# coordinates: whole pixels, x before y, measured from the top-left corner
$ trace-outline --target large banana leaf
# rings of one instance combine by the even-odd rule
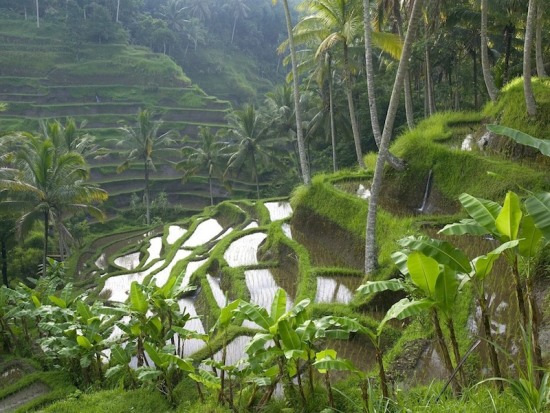
[[[529,215],[525,215],[522,221],[520,232],[518,238],[520,239],[519,246],[519,251],[520,255],[530,258],[530,257],[534,257],[537,252],[540,242],[542,238],[542,233],[535,225],[534,219]]]
[[[198,383],[202,384],[206,387],[211,389],[216,390],[221,388],[221,379],[215,376],[211,373],[203,369],[199,369],[199,374],[191,373],[189,375],[190,378]]]
[[[486,278],[486,277],[492,270],[494,263],[500,256],[505,250],[516,247],[520,241],[518,240],[514,240],[502,244],[498,247],[485,255],[477,257],[472,261],[473,265],[473,271],[471,275],[472,276],[482,281]]]
[[[550,140],[545,140],[539,139],[515,129],[500,125],[490,124],[492,125],[487,125],[487,129],[492,132],[501,135],[506,136],[512,139],[518,143],[538,149],[542,154],[546,156],[550,156]]]
[[[133,281],[131,285],[130,292],[130,309],[139,313],[140,314],[145,315],[147,311],[148,307],[148,303],[145,295],[142,291],[139,285],[136,281]]]
[[[444,267],[444,269],[437,279],[435,287],[435,298],[438,305],[449,318],[450,315],[457,296],[460,283],[459,279],[457,277],[456,272],[448,267]]]
[[[505,241],[517,239],[517,235],[519,231],[521,220],[523,213],[522,214],[519,198],[514,192],[508,192],[501,210],[495,221],[495,225],[498,231],[503,237]]]
[[[429,257],[418,251],[412,251],[407,261],[407,265],[411,279],[415,285],[421,289],[428,297],[434,297],[436,286],[436,284],[440,271],[439,263],[434,259]]]
[[[464,253],[447,242],[433,239],[424,236],[418,237],[411,236],[402,239],[397,242],[402,246],[408,248],[414,251],[420,251],[425,255],[433,258],[439,263],[450,267],[462,273],[469,273],[471,269],[469,260]]]
[[[302,342],[296,331],[293,330],[288,320],[281,320],[278,322],[279,328],[279,334],[283,343],[285,350],[302,350]]]
[[[363,295],[367,295],[367,294],[385,291],[400,291],[404,289],[403,283],[399,280],[395,279],[380,281],[368,281],[357,289],[357,292]]]
[[[389,320],[393,319],[397,319],[401,320],[408,317],[415,316],[421,314],[434,305],[433,301],[428,299],[416,300],[409,300],[408,298],[404,298],[398,302],[393,305],[387,312],[385,316],[379,325],[377,331],[377,335],[380,335],[385,325]]]
[[[474,197],[468,194],[464,193],[459,196],[459,200],[470,216],[480,225],[487,229],[491,233],[496,233],[497,231],[495,221],[501,210],[501,206],[496,202]]]
[[[273,319],[270,317],[265,309],[256,305],[246,302],[242,301],[239,305],[237,312],[246,319],[254,322],[264,329],[269,331],[270,328],[274,323]]]
[[[488,234],[489,232],[487,229],[480,225],[473,219],[464,219],[457,223],[449,224],[442,228],[438,233],[446,235],[466,235],[464,234],[474,235],[478,236]]]
[[[286,291],[280,288],[276,291],[271,307],[271,318],[276,321],[284,314],[286,313],[287,297]]]
[[[533,219],[536,227],[541,231],[546,241],[550,242],[550,193],[546,192],[532,195],[525,202],[526,209]]]

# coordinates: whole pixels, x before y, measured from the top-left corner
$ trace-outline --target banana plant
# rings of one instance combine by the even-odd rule
[[[470,218],[457,223],[445,226],[440,232],[447,235],[480,234],[487,234],[497,240],[504,247],[500,252],[505,258],[511,271],[516,292],[516,298],[522,319],[523,325],[531,324],[533,348],[537,365],[542,367],[542,358],[539,337],[540,323],[538,306],[533,293],[533,282],[529,263],[542,243],[550,242],[550,194],[532,194],[524,201],[524,210],[518,195],[513,192],[508,192],[502,206],[495,202],[473,197],[468,194],[462,194],[459,199]],[[524,259],[527,263],[523,278],[520,269],[520,259]],[[506,244],[513,241],[518,241],[514,245]]]

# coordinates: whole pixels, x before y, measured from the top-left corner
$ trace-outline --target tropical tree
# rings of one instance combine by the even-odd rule
[[[250,7],[246,4],[244,0],[230,0],[223,6],[228,9],[232,12],[234,18],[231,39],[231,45],[233,43],[237,22],[240,17],[242,19],[247,17],[250,10]]]
[[[381,189],[383,177],[383,168],[387,158],[389,144],[398,107],[399,95],[410,57],[415,33],[422,6],[422,0],[415,0],[412,9],[407,32],[392,91],[380,144],[378,157],[376,163],[369,201],[369,206],[366,224],[365,268],[365,274],[371,274],[377,267],[376,226],[377,207],[379,194]]]
[[[226,173],[234,173],[238,175],[242,170],[248,167],[252,169],[252,175],[256,188],[256,195],[259,200],[259,174],[258,169],[260,161],[268,162],[275,161],[274,156],[274,151],[277,139],[272,137],[269,131],[269,126],[265,121],[260,113],[255,110],[254,106],[250,105],[245,105],[244,109],[235,111],[229,116],[229,129],[237,141],[234,147],[235,151],[229,158]]]
[[[64,125],[58,120],[46,121],[40,120],[39,124],[42,134],[53,142],[58,151],[65,152],[75,152],[80,154],[85,157],[92,155],[97,149],[94,143],[95,138],[91,135],[87,133],[82,133],[81,131],[85,126],[87,122],[83,122],[78,126],[73,118],[67,118]]]
[[[340,45],[342,53],[342,68],[349,113],[351,122],[357,159],[360,169],[365,167],[361,146],[361,140],[353,96],[354,72],[350,58],[350,48],[359,35],[362,21],[357,3],[349,0],[305,0],[302,5],[305,10],[311,14],[299,22],[295,29],[297,33],[306,33],[310,38],[314,36],[321,40],[317,50],[318,55],[333,49],[335,45]]]
[[[531,60],[534,30],[536,22],[537,7],[536,0],[529,0],[528,12],[527,14],[524,45],[523,65],[524,91],[528,116],[535,116],[537,112],[537,106],[532,87]]]
[[[208,172],[208,179],[210,199],[210,204],[214,205],[212,181],[214,174],[220,175],[225,167],[228,155],[227,150],[230,149],[228,143],[220,140],[221,136],[219,133],[213,133],[208,126],[200,126],[198,135],[201,140],[201,144],[197,147],[193,145],[186,145],[181,149],[184,160],[178,163],[176,167],[183,170],[185,179],[192,175],[205,168]]]
[[[137,160],[143,162],[145,187],[143,198],[146,209],[146,224],[150,226],[150,207],[151,203],[149,186],[150,172],[155,170],[155,159],[166,154],[172,154],[178,150],[168,148],[168,146],[175,142],[176,133],[172,130],[161,133],[161,128],[163,124],[162,120],[155,120],[154,115],[149,109],[140,110],[137,115],[137,123],[135,127],[127,126],[118,128],[124,137],[117,141],[119,145],[131,145],[126,151],[126,160],[118,166],[117,171],[119,173],[127,169],[130,165],[131,161]]]
[[[306,159],[305,144],[303,134],[301,113],[300,104],[300,99],[298,77],[298,65],[296,56],[290,11],[287,0],[283,0],[283,4],[287,29],[292,69],[292,70],[294,105],[296,124],[296,134],[302,177],[304,184],[309,185],[311,179],[309,165],[307,158]],[[275,5],[278,0],[272,0]]]
[[[547,75],[544,64],[542,47],[543,41],[543,29],[542,31],[543,26],[544,8],[542,0],[537,1],[537,13],[536,17],[535,38],[536,62],[537,73],[538,77],[546,77]]]
[[[487,27],[488,13],[488,0],[482,0],[481,3],[481,52],[482,70],[485,83],[489,96],[492,101],[496,100],[499,92],[494,83],[494,80],[491,71],[489,62],[488,47]]]
[[[0,203],[5,210],[23,212],[17,223],[19,236],[24,237],[36,221],[41,220],[44,225],[43,272],[45,275],[50,225],[53,224],[58,233],[61,257],[63,258],[67,249],[67,242],[70,238],[70,234],[64,224],[64,220],[67,214],[83,211],[91,214],[99,219],[103,219],[103,214],[94,204],[107,199],[107,193],[95,186],[86,182],[89,174],[85,160],[80,154],[73,152],[60,152],[52,140],[39,136],[27,135],[23,144],[16,154],[15,169],[11,170],[7,176],[0,178],[0,187],[8,191],[8,199]]]

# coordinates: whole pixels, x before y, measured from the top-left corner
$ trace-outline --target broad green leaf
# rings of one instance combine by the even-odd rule
[[[437,279],[435,290],[435,298],[439,306],[448,317],[450,315],[458,293],[458,289],[460,282],[457,277],[456,272],[448,267],[444,267],[444,269]]]
[[[292,350],[288,350],[284,351],[285,358],[288,360],[297,359],[302,359],[307,360],[307,353],[305,350],[299,349],[290,349]]]
[[[193,366],[191,361],[187,359],[183,359],[173,354],[163,354],[163,359],[165,359],[171,363],[175,364],[181,371],[190,372],[194,372],[195,370]]]
[[[436,283],[440,272],[439,263],[434,259],[429,257],[418,251],[412,251],[407,261],[407,265],[411,279],[415,285],[421,289],[428,297],[434,297]]]
[[[415,237],[410,236],[402,239],[398,241],[399,244],[414,251],[420,251],[425,255],[434,259],[440,264],[446,265],[462,273],[469,273],[471,269],[469,260],[465,254],[460,250],[456,248],[448,242],[434,239],[425,236]]]
[[[316,360],[319,360],[327,358],[332,359],[336,359],[337,357],[337,352],[333,349],[326,349],[316,353],[316,357],[315,355]]]
[[[31,299],[36,309],[41,307],[41,303],[37,296],[33,294],[31,297]]]
[[[87,355],[80,357],[80,366],[83,368],[88,368],[91,364],[91,358]]]
[[[368,281],[357,289],[357,292],[363,295],[385,291],[400,291],[404,289],[403,283],[399,280],[395,279],[380,281]]]
[[[400,272],[404,275],[408,275],[408,271],[407,264],[408,255],[404,252],[402,251],[397,251],[393,253],[392,252],[391,257],[392,259],[398,268]]]
[[[286,350],[301,350],[302,346],[302,343],[298,335],[292,328],[288,320],[281,320],[278,322],[279,326],[279,334]]]
[[[245,347],[244,351],[251,356],[263,349],[264,349],[266,344],[274,338],[271,334],[266,334],[258,333],[253,337]]]
[[[520,255],[530,258],[535,256],[542,238],[542,232],[536,227],[533,218],[529,215],[525,215],[522,221],[519,236],[520,241],[519,244],[519,251]]]
[[[227,327],[234,316],[234,312],[239,306],[242,300],[237,299],[228,304],[220,310],[220,315],[216,323],[216,327],[221,328]]]
[[[514,192],[508,192],[501,210],[495,221],[495,225],[498,231],[503,237],[505,241],[517,239],[517,237],[523,213],[522,214],[519,198]]]
[[[118,345],[114,345],[111,349],[111,358],[114,359],[117,364],[121,364],[126,365],[130,363],[131,359],[130,355],[125,350],[122,346]]]
[[[70,303],[72,297],[73,289],[73,284],[68,282],[62,290],[60,296],[61,299],[66,303]]]
[[[78,345],[88,350],[91,350],[93,347],[89,340],[85,337],[81,335],[78,335],[76,338]]]
[[[78,313],[81,317],[84,322],[87,323],[90,318],[94,317],[94,315],[90,309],[90,307],[81,300],[77,300],[76,305],[76,309]]]
[[[319,372],[324,374],[328,371],[341,371],[356,372],[357,370],[351,361],[344,359],[339,359],[323,358],[313,363],[313,365]]]
[[[157,317],[152,317],[147,323],[147,327],[149,328],[149,332],[153,331],[154,333],[159,334],[162,330],[163,326],[159,316],[155,316]]]
[[[492,270],[494,263],[499,258],[503,251],[508,249],[515,248],[519,244],[520,240],[514,240],[502,244],[498,247],[485,255],[478,257],[473,260],[473,271],[470,275],[482,281],[489,275]]]
[[[287,295],[285,290],[280,288],[276,291],[271,307],[271,314],[270,312],[271,317],[274,321],[278,320],[286,311],[287,299]]]
[[[540,193],[532,195],[524,202],[528,213],[533,219],[536,227],[542,232],[543,236],[547,242],[550,242],[550,193],[546,192],[547,193]]]
[[[144,342],[143,346],[150,358],[156,366],[160,368],[165,367],[164,364],[165,364],[162,357],[162,354],[156,350],[156,348],[148,342]]]
[[[496,233],[495,221],[501,210],[501,206],[495,202],[479,198],[474,197],[468,194],[464,193],[459,196],[459,200],[470,216],[480,225],[485,228],[491,233]]]
[[[53,295],[51,295],[48,297],[51,302],[60,308],[65,309],[67,308],[67,303],[62,299]]]
[[[112,378],[116,377],[123,374],[126,370],[126,365],[122,364],[118,364],[113,367],[109,368],[105,373],[105,378],[109,379]]]
[[[408,317],[415,316],[421,314],[434,305],[433,301],[427,299],[417,300],[409,300],[408,298],[404,298],[393,305],[387,312],[385,316],[379,325],[377,330],[377,334],[380,335],[385,325],[389,320],[393,319],[397,319],[401,320]]]
[[[299,336],[301,341],[308,342],[314,339],[315,333],[317,329],[315,323],[311,320],[307,320],[306,322],[296,328],[296,332]]]
[[[542,154],[546,156],[550,156],[550,141],[548,140],[539,139],[520,131],[515,129],[500,125],[491,124],[486,126],[488,130],[494,133],[508,137],[512,139],[518,143],[538,149]]]
[[[203,369],[199,369],[199,374],[192,373],[188,374],[191,379],[206,386],[207,388],[211,389],[216,390],[221,388],[221,379],[215,376],[211,373]]]
[[[473,219],[464,219],[457,223],[448,224],[438,232],[439,234],[450,235],[464,235],[466,234],[479,236],[484,235],[489,233],[487,229],[480,225]]]
[[[296,318],[298,323],[302,323],[306,320],[300,320],[300,315],[304,314],[305,309],[309,306],[310,302],[311,302],[310,299],[306,299],[302,300],[293,306],[286,314],[281,317],[284,318],[292,318],[292,317]]]
[[[130,292],[130,309],[139,313],[145,315],[148,309],[148,305],[145,294],[142,291],[139,285],[136,281],[133,281],[131,285]]]
[[[140,367],[137,371],[137,375],[139,380],[142,381],[155,381],[161,376],[162,372],[154,368],[146,367]]]
[[[246,302],[242,301],[239,305],[237,312],[246,319],[254,322],[264,329],[268,331],[274,323],[270,316],[267,313],[265,309],[256,305]]]

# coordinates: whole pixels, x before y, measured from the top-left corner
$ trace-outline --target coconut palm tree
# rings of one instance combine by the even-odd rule
[[[247,105],[241,110],[233,112],[229,119],[229,124],[230,132],[237,140],[235,147],[235,152],[229,157],[226,173],[233,172],[238,174],[245,168],[250,167],[252,171],[252,177],[255,183],[257,199],[259,196],[258,161],[262,161],[267,162],[275,159],[272,151],[276,141],[269,133],[269,125],[263,119],[260,113],[255,110],[254,106],[250,105]]]
[[[250,10],[250,7],[246,4],[244,0],[230,0],[226,6],[228,7],[233,14],[234,19],[231,38],[231,44],[233,44],[237,21],[240,17],[242,19],[247,17]]]
[[[61,151],[74,152],[78,153],[85,157],[92,155],[97,149],[94,143],[95,138],[91,135],[87,133],[82,133],[80,132],[87,122],[83,122],[78,126],[73,118],[67,118],[64,125],[58,120],[54,120],[46,122],[42,120],[38,121],[42,134],[53,141],[56,148]]]
[[[492,76],[489,64],[488,45],[487,30],[488,8],[488,0],[481,0],[481,29],[480,33],[481,37],[481,52],[482,70],[484,79],[489,96],[492,101],[496,100],[499,92],[495,85],[494,80]]]
[[[305,185],[309,185],[311,180],[310,173],[309,164],[306,157],[304,137],[303,136],[300,102],[299,86],[298,81],[298,69],[291,18],[290,12],[287,0],[283,0],[283,5],[287,29],[292,69],[293,87],[294,102],[296,125],[296,133],[302,178]],[[277,0],[273,0],[273,4],[277,4]]]
[[[359,4],[348,0],[306,0],[303,4],[304,9],[312,14],[298,22],[296,32],[309,33],[308,37],[322,38],[317,50],[317,55],[334,48],[337,44],[341,46],[342,54],[342,68],[344,75],[348,105],[358,163],[361,168],[365,167],[361,146],[361,139],[355,109],[353,94],[353,69],[350,60],[350,48],[359,35],[362,22]]]
[[[536,17],[536,0],[529,0],[528,12],[527,15],[524,46],[523,66],[524,90],[527,112],[531,116],[535,116],[537,112],[537,106],[534,95],[531,80],[532,75],[531,72],[531,52],[533,44],[533,35]]]
[[[214,174],[222,171],[225,163],[228,157],[227,151],[229,144],[220,140],[220,133],[214,134],[209,127],[204,126],[200,126],[198,135],[201,139],[201,143],[199,147],[188,145],[184,146],[181,150],[184,160],[178,163],[176,167],[184,171],[184,179],[197,172],[202,169],[208,170],[208,179],[210,200],[210,204],[214,206],[212,180]]]
[[[137,123],[135,127],[126,126],[118,128],[124,137],[117,141],[119,145],[129,144],[131,146],[126,151],[126,160],[117,167],[117,172],[121,172],[127,169],[130,165],[130,161],[137,160],[143,162],[145,184],[143,197],[146,208],[146,224],[150,226],[150,191],[149,184],[150,172],[155,170],[154,159],[168,153],[177,153],[177,150],[168,148],[168,145],[173,144],[176,133],[172,130],[162,133],[160,131],[163,123],[162,120],[155,120],[152,112],[146,109],[143,110],[139,109],[137,116]]]
[[[49,229],[51,224],[57,229],[60,242],[60,251],[62,260],[67,246],[67,242],[70,238],[70,234],[63,222],[66,215],[81,211],[87,212],[99,219],[103,219],[103,213],[93,204],[107,199],[107,193],[94,185],[85,182],[89,175],[85,160],[80,154],[73,152],[62,152],[58,150],[52,140],[41,136],[27,135],[22,145],[15,154],[14,169],[1,168],[0,183],[0,188],[8,191],[8,199],[0,203],[1,207],[6,211],[16,211],[23,212],[17,223],[19,237],[24,237],[36,221],[42,220],[44,225],[43,274],[46,270],[46,259],[48,252]]]
[[[383,178],[383,168],[386,161],[389,144],[398,107],[399,99],[399,92],[402,86],[412,49],[417,24],[420,16],[422,5],[422,0],[415,0],[412,9],[404,44],[391,95],[386,117],[384,128],[381,139],[378,157],[376,163],[371,190],[371,196],[369,199],[369,206],[366,225],[365,268],[365,274],[371,274],[377,267],[376,228],[377,206]]]

